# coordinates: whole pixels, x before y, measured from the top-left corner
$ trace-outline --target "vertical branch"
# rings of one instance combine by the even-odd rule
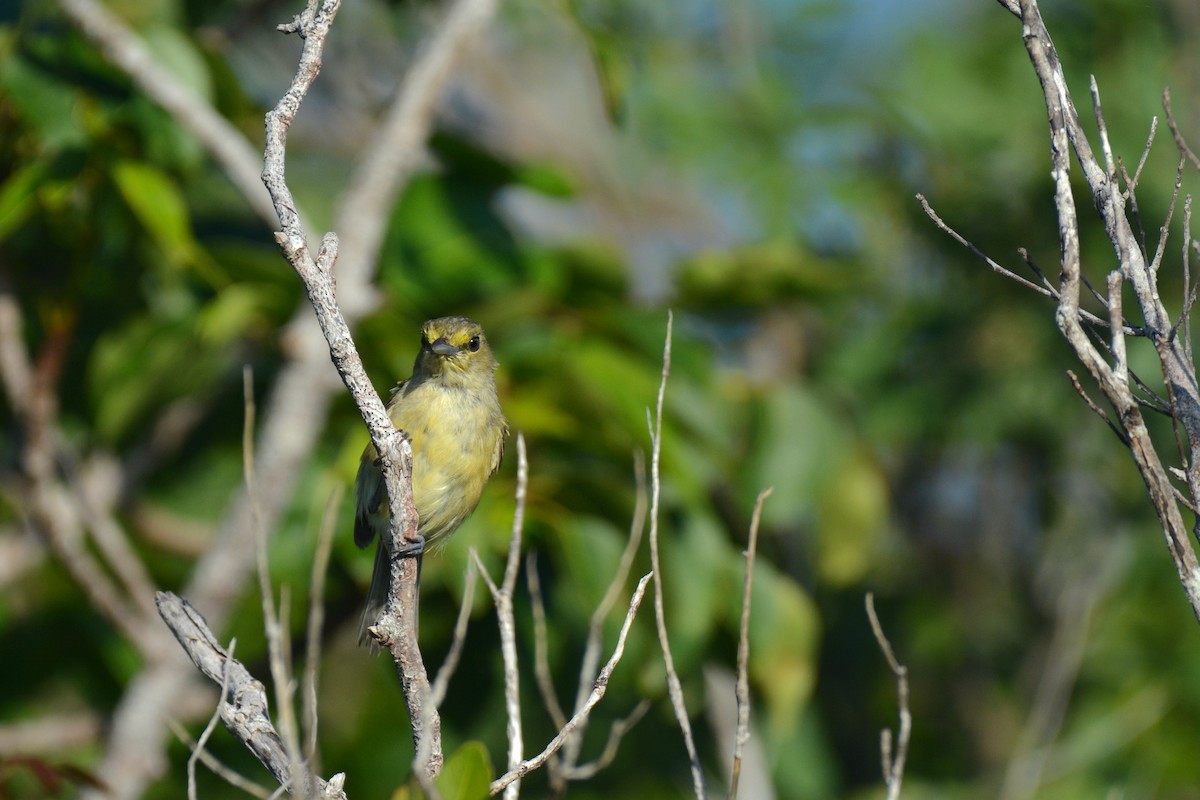
[[[520,555],[528,477],[528,468],[525,442],[522,433],[517,434],[518,459],[516,497],[513,526],[505,572],[497,605],[498,615],[501,619],[501,643],[505,677],[505,703],[507,716],[508,768],[513,769],[521,763],[523,756],[523,739],[520,707],[519,676],[513,605],[513,596],[520,565]],[[519,794],[520,780],[510,783],[505,789],[505,800],[516,800]]]
[[[874,636],[895,678],[897,686],[899,723],[894,742],[891,730],[886,728],[881,733],[881,757],[887,800],[899,800],[910,739],[912,721],[909,706],[907,668],[898,662],[890,643],[882,629],[875,611],[873,593],[868,592],[865,599],[867,613]]]
[[[311,255],[285,176],[286,134],[319,71],[324,42],[339,6],[339,0],[324,0],[319,7],[313,0],[302,15],[281,30],[300,33],[305,38],[302,56],[293,82],[276,107],[267,113],[263,179],[279,216],[281,231],[276,234],[277,242],[302,281],[330,350],[330,355],[339,374],[358,407],[377,450],[388,499],[392,552],[405,552],[405,544],[417,541],[417,516],[411,499],[411,444],[393,426],[380,399],[366,375],[335,294],[333,268],[337,258],[338,238],[327,232],[315,260]],[[435,776],[441,769],[440,720],[432,703],[429,682],[416,637],[418,567],[415,559],[407,558],[392,561],[391,588],[384,612],[373,631],[391,653],[401,681],[413,731],[416,753],[429,755],[417,768],[426,776]]]
[[[1078,220],[1069,178],[1070,150],[1072,146],[1119,261],[1123,279],[1128,280],[1145,322],[1145,334],[1156,347],[1171,400],[1172,414],[1186,431],[1191,454],[1200,450],[1200,392],[1193,365],[1188,361],[1181,341],[1169,336],[1171,321],[1159,297],[1154,273],[1146,261],[1125,215],[1123,193],[1096,160],[1069,95],[1062,68],[1035,0],[1020,0],[1025,45],[1043,90],[1051,136],[1052,172],[1062,254],[1059,303],[1056,314],[1058,326],[1114,408],[1157,513],[1180,580],[1195,615],[1200,621],[1200,566],[1183,521],[1171,482],[1153,445],[1136,400],[1128,386],[1093,346],[1081,324],[1079,302],[1081,275]],[[1188,479],[1194,493],[1200,485],[1200,466],[1193,457],[1188,465]],[[1098,94],[1095,101],[1096,113],[1101,116]]]
[[[322,638],[325,613],[324,588],[332,546],[333,536],[337,526],[337,514],[344,491],[343,484],[337,483],[329,498],[320,529],[311,572],[304,679],[304,728],[307,740],[305,755],[311,769],[316,769],[316,762],[318,719],[318,686]]]
[[[289,651],[287,631],[274,604],[270,580],[266,532],[263,528],[257,506],[253,447],[256,410],[253,391],[252,373],[248,365],[243,371],[244,406],[243,467],[247,493],[250,502],[256,542],[256,562],[263,617],[263,624],[267,639],[269,664],[275,691],[280,733],[289,760],[290,792],[309,795],[313,786],[312,778],[302,758],[293,702],[294,684],[288,656]]]
[[[522,764],[523,738],[520,707],[518,658],[516,648],[515,619],[512,600],[520,564],[520,554],[528,476],[527,458],[523,435],[517,433],[518,471],[513,529],[504,573],[500,586],[495,585],[475,550],[470,550],[473,560],[491,593],[496,607],[500,634],[502,658],[505,678],[505,705],[507,717],[508,771],[516,770]],[[520,778],[516,777],[503,788],[506,800],[516,800],[520,790]]]
[[[478,573],[474,562],[469,560],[467,569],[462,599],[450,646],[443,662],[433,681],[431,690],[433,706],[440,707],[445,697],[450,680],[458,666],[464,646]]]
[[[669,375],[673,316],[668,312],[661,378],[657,399],[655,415],[651,428],[652,451],[651,462],[651,488],[649,537],[652,572],[654,579],[654,604],[657,633],[664,660],[670,700],[678,723],[681,729],[689,759],[694,792],[697,800],[704,800],[705,796],[703,773],[683,696],[682,686],[673,661],[665,618],[661,567],[658,542],[659,528],[658,523],[661,482],[660,469],[662,417],[667,379]]]
[[[764,501],[773,493],[773,488],[767,488],[758,495],[752,517],[745,557],[746,561],[737,660],[737,681],[736,688],[737,710],[737,725],[728,800],[736,800],[744,749],[750,735],[749,720],[750,706],[748,673],[749,657],[749,632],[753,571],[756,556],[759,525]]]

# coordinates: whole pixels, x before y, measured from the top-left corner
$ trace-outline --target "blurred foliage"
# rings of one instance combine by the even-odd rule
[[[465,66],[429,147],[437,167],[417,174],[393,212],[379,267],[380,304],[355,330],[357,347],[381,391],[409,373],[421,320],[450,312],[475,316],[493,339],[505,412],[529,444],[528,548],[534,550],[551,624],[548,659],[561,702],[572,699],[588,622],[618,562],[635,504],[634,453],[648,450],[647,413],[657,394],[667,307],[675,310],[675,332],[663,434],[661,528],[667,622],[707,771],[718,776],[729,761],[706,724],[703,667],[735,660],[746,527],[758,491],[776,487],[766,505],[753,596],[750,673],[756,732],[779,797],[879,797],[878,730],[895,720],[895,686],[865,621],[863,593],[875,591],[884,627],[909,670],[915,724],[905,797],[975,797],[998,792],[1049,703],[1062,709],[1041,775],[1040,796],[1195,797],[1200,643],[1137,475],[1109,431],[1080,404],[1063,373],[1073,365],[1046,301],[993,274],[933,227],[912,197],[922,191],[947,221],[993,257],[1020,273],[1019,245],[1050,275],[1058,255],[1042,101],[1014,19],[992,2],[667,3],[585,0],[547,4],[507,3],[485,49]],[[241,482],[242,365],[264,394],[284,361],[281,333],[303,296],[270,235],[189,133],[140,93],[48,5],[28,2],[0,18],[0,281],[20,299],[28,349],[55,389],[63,435],[79,454],[113,454],[131,469],[119,512],[158,583],[178,589]],[[1200,117],[1193,49],[1197,21],[1184,4],[1056,2],[1045,10],[1079,107],[1087,107],[1087,74],[1097,75],[1114,147],[1133,166],[1168,82],[1186,133]],[[0,650],[30,655],[0,662],[0,722],[83,709],[108,714],[140,664],[49,558],[0,586]],[[392,668],[353,645],[372,558],[352,547],[345,500],[329,578],[320,739],[324,772],[346,771],[353,797],[419,797],[406,772],[412,742]],[[289,167],[296,196],[315,221],[325,221],[373,120],[428,20],[424,5],[373,1],[341,10],[321,78],[292,132]],[[272,29],[296,11],[271,2],[112,2],[167,68],[252,137],[295,66],[296,44]],[[646,604],[591,727],[584,753],[599,753],[610,724],[649,696],[653,709],[627,736],[613,765],[571,791],[572,797],[685,797],[690,783]],[[444,708],[444,797],[478,797],[505,759],[498,637],[485,591],[477,593],[467,651]],[[320,514],[334,487],[350,483],[366,436],[348,399],[340,397],[270,550],[275,581],[306,588]],[[469,524],[424,567],[421,635],[430,664],[445,654],[472,545],[497,573],[509,538],[515,470],[510,456]],[[0,768],[1,789],[32,797],[32,784],[89,777],[100,742]],[[1145,165],[1137,200],[1151,248],[1169,201],[1177,154],[1160,140]],[[247,594],[229,632],[253,673],[267,676],[258,599]],[[525,671],[525,748],[535,753],[554,732]],[[172,413],[194,421],[174,448],[148,448],[156,425]],[[218,732],[210,747],[226,764],[265,779],[233,738]],[[1111,260],[1102,228],[1086,227],[1083,253],[1095,279]],[[171,745],[172,770],[150,796],[181,797],[187,751]],[[20,496],[0,499],[0,537],[25,537]],[[4,405],[3,472],[18,470],[21,435]],[[532,665],[532,608],[524,590],[517,598],[523,665]],[[1178,304],[1178,259],[1168,256],[1163,294]],[[1132,350],[1143,379],[1154,374],[1153,352]],[[1070,679],[1069,633],[1078,635],[1078,678]],[[201,774],[201,796],[222,796],[219,779]],[[644,544],[625,594],[649,567]],[[621,612],[605,620],[606,649],[614,642]],[[1047,682],[1066,668],[1069,680],[1047,699]],[[530,797],[546,791],[544,775],[525,779]],[[66,659],[60,627],[79,632]]]

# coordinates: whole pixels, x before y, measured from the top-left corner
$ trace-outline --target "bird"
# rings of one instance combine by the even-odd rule
[[[410,377],[396,385],[386,406],[391,422],[409,437],[413,450],[412,473],[413,500],[418,516],[418,536],[426,544],[441,543],[471,515],[479,501],[486,483],[501,463],[508,424],[500,407],[495,384],[496,360],[479,323],[461,315],[427,320],[422,327],[420,347]],[[365,548],[378,539],[372,581],[361,620],[358,643],[374,655],[380,644],[369,632],[382,613],[390,587],[391,546],[387,497],[376,447],[368,443],[362,454],[356,478],[354,536],[358,548]],[[414,548],[419,560],[421,547]]]

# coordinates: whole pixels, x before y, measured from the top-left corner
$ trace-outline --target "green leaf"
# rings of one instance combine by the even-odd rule
[[[796,582],[767,562],[757,560],[752,591],[750,629],[750,674],[765,704],[768,727],[774,736],[782,735],[796,724],[814,686],[817,672],[817,654],[820,630],[820,616],[813,601]],[[741,584],[738,591],[729,594],[737,599],[737,619],[741,619]]]
[[[687,515],[679,529],[674,530],[663,521],[660,542],[662,547],[663,583],[666,605],[665,609],[674,657],[681,673],[688,673],[702,658],[705,644],[711,640],[717,626],[723,622],[724,598],[740,594],[734,580],[736,571],[729,569],[729,565],[737,563],[736,555],[723,528],[708,514],[693,513]]]
[[[44,178],[45,170],[43,163],[36,162],[16,170],[0,188],[0,241],[4,240],[13,230],[21,225],[37,207],[36,199],[38,186]]]
[[[83,145],[87,140],[88,132],[78,116],[81,104],[78,92],[73,88],[55,79],[17,56],[0,61],[0,90],[17,110],[23,122],[31,128],[39,141],[40,146],[46,150],[58,150],[70,146]]]
[[[188,260],[194,245],[188,211],[181,192],[170,177],[163,172],[145,163],[129,161],[123,161],[114,165],[112,172],[114,182],[130,209],[171,261],[181,263]]]
[[[119,330],[106,334],[96,343],[89,366],[89,388],[93,404],[97,434],[111,441],[120,438],[157,404],[204,388],[215,378],[223,359],[212,349],[199,346],[189,319],[164,323],[156,319],[140,319]]]
[[[446,760],[442,771],[436,782],[443,800],[481,800],[488,797],[489,786],[494,774],[488,753],[482,742],[470,741],[462,745]]]
[[[226,345],[240,337],[249,326],[262,316],[262,306],[269,301],[269,288],[250,284],[233,284],[222,289],[201,311],[196,323],[196,333],[204,342],[216,345]]]
[[[849,586],[861,581],[872,564],[879,538],[883,532],[890,512],[890,499],[887,481],[878,464],[863,451],[844,460],[820,498],[820,518],[817,543],[817,565],[823,579],[836,586]]]
[[[763,487],[774,486],[777,490],[764,508],[762,518],[765,526],[792,524],[813,514],[833,472],[844,455],[850,438],[830,408],[813,392],[804,386],[792,384],[777,389],[762,399],[753,443],[740,477],[745,497],[754,498]]]

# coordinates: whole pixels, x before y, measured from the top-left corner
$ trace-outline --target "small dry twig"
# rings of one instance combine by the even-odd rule
[[[337,527],[337,514],[344,491],[343,485],[337,482],[328,500],[319,533],[311,573],[304,679],[304,728],[307,740],[305,755],[310,769],[317,769],[318,693],[322,638],[325,614],[324,587],[331,553],[333,537]]]
[[[626,638],[642,602],[647,584],[652,577],[651,573],[641,578],[633,594],[612,655],[602,668],[585,703],[538,755],[522,762],[514,769],[492,782],[489,792],[492,796],[504,790],[508,785],[544,765],[561,747],[604,696],[613,671],[623,655]]]
[[[502,582],[499,587],[493,582],[476,551],[471,551],[472,558],[490,591],[496,608],[500,635],[502,659],[505,678],[505,703],[507,719],[508,768],[511,772],[522,763],[523,738],[520,708],[519,676],[513,596],[520,565],[520,553],[528,478],[528,467],[523,434],[517,433],[518,470],[513,528]],[[507,784],[504,789],[506,800],[514,800],[519,796],[520,783],[519,778]]]
[[[647,408],[647,418],[652,444],[651,469],[650,528],[649,535],[652,572],[655,582],[654,604],[657,633],[664,660],[668,685],[668,692],[677,722],[681,729],[689,759],[694,792],[697,800],[704,800],[705,794],[703,773],[683,696],[681,683],[672,658],[664,610],[662,578],[658,541],[659,529],[660,465],[662,417],[667,379],[669,374],[673,315],[668,311],[661,377],[653,422]]]
[[[881,755],[883,774],[887,791],[886,800],[898,800],[900,793],[911,734],[911,714],[909,708],[909,692],[907,678],[907,668],[898,662],[890,643],[882,629],[875,611],[873,593],[867,592],[866,597],[866,610],[874,636],[895,678],[897,686],[899,714],[899,724],[893,747],[893,733],[888,727],[881,731]]]
[[[745,556],[746,560],[737,659],[737,680],[736,687],[737,709],[737,724],[732,767],[730,775],[729,800],[736,800],[744,750],[750,736],[749,718],[750,706],[748,669],[749,665],[749,630],[753,569],[756,556],[759,525],[764,502],[773,493],[773,488],[766,488],[758,495],[752,516]]]
[[[236,637],[230,641],[227,652],[228,656],[222,674],[219,697],[208,722],[195,743],[187,763],[187,792],[189,800],[197,800],[197,794],[195,774],[195,766],[202,754],[206,752],[205,747],[215,728],[220,716],[220,705],[227,695],[229,686],[229,663],[233,659],[236,646]]]

